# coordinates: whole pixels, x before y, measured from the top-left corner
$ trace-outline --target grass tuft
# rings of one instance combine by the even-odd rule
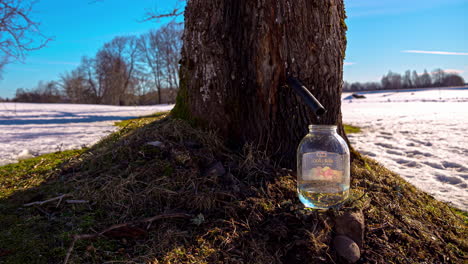
[[[344,129],[346,134],[359,133],[361,132],[361,128],[355,126],[344,124]]]
[[[37,186],[49,179],[59,174],[63,166],[68,166],[71,161],[79,156],[87,150],[85,148],[80,150],[70,150],[42,155],[37,157],[25,160],[22,160],[16,163],[0,166],[0,199],[6,198],[15,192],[32,188]]]

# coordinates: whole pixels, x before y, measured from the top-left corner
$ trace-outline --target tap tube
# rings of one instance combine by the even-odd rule
[[[303,102],[307,104],[311,109],[316,116],[320,116],[324,114],[326,110],[321,104],[310,92],[299,80],[293,77],[288,77],[287,80],[288,85],[303,99]]]

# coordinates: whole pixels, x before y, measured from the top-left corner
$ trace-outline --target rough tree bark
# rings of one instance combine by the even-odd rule
[[[241,147],[245,142],[253,142],[267,151],[286,166],[293,167],[296,148],[300,140],[307,132],[308,124],[338,124],[340,134],[344,135],[341,120],[341,101],[342,71],[346,45],[346,26],[344,22],[345,16],[343,0],[235,0],[192,0],[187,3],[185,14],[185,26],[180,73],[180,90],[173,114],[205,125],[218,130],[232,145]],[[318,120],[311,112],[285,83],[287,75],[299,78],[327,109],[327,113]]]

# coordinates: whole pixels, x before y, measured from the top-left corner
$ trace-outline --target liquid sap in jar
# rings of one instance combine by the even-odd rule
[[[347,198],[349,194],[350,180],[350,156],[349,149],[344,139],[336,133],[336,126],[320,125],[310,125],[309,132],[304,138],[299,145],[297,155],[297,185],[299,199],[305,206],[310,208],[325,209],[337,206],[344,202]]]

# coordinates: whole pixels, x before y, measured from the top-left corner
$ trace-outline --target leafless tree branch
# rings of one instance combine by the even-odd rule
[[[187,0],[178,0],[176,4],[176,5],[171,12],[164,13],[160,13],[157,11],[148,9],[145,14],[143,20],[142,18],[141,22],[154,21],[158,22],[160,18],[166,18],[170,17],[175,18],[179,16],[184,14],[184,10],[183,6],[186,1]]]
[[[48,42],[53,40],[40,33],[39,25],[41,24],[31,19],[31,11],[36,1],[26,0],[0,0],[0,71],[4,65],[12,61],[23,60],[26,52],[39,49],[45,47]]]
[[[157,21],[159,19],[169,17],[176,17],[181,15],[185,12],[183,11],[181,11],[177,8],[175,8],[172,12],[164,14],[157,14],[151,11],[147,11],[142,21],[143,22],[156,20]]]
[[[28,203],[23,205],[25,207],[33,206],[34,205],[38,205],[40,206],[46,203],[59,200],[60,202],[63,198],[68,197],[72,196],[69,194],[64,194],[57,197],[52,198],[44,201],[40,201]]]

